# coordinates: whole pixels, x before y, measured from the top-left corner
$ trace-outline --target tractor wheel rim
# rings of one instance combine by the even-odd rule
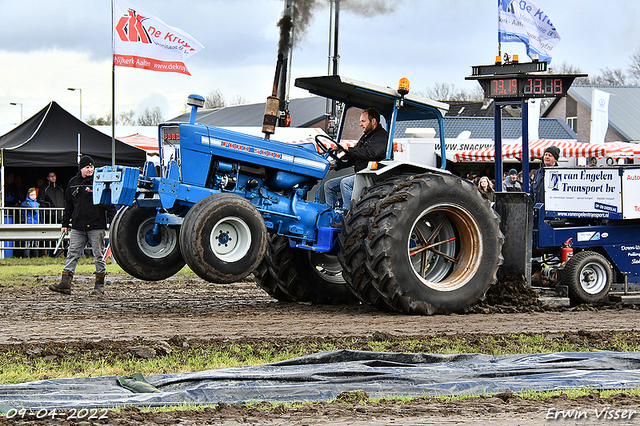
[[[344,283],[344,280],[342,276],[342,267],[337,257],[337,256],[324,253],[309,251],[309,260],[315,272],[325,280],[334,283]]]
[[[210,244],[212,250],[218,258],[227,262],[235,262],[243,258],[249,251],[251,247],[251,232],[249,227],[243,219],[236,217],[227,217],[217,222],[213,228],[210,237]]]
[[[452,291],[460,288],[467,284],[479,268],[482,257],[482,235],[477,222],[469,212],[458,205],[442,203],[431,206],[420,214],[412,226],[409,241],[408,254],[414,272],[426,287],[439,291]],[[432,250],[426,250],[418,251],[421,247],[436,244]]]
[[[154,238],[153,231],[155,224],[155,217],[146,219],[138,228],[137,237],[137,243],[140,251],[150,258],[163,258],[174,250],[178,243],[178,236],[175,230],[172,229],[165,226],[160,226],[160,239]]]
[[[597,294],[605,288],[608,280],[606,271],[603,265],[594,262],[588,264],[581,270],[580,277],[580,285],[583,289],[583,290],[589,294]]]

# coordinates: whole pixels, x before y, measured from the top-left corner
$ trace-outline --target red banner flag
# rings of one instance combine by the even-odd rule
[[[159,19],[122,0],[114,0],[114,19],[113,26],[114,48],[113,57],[114,65],[147,69],[162,72],[176,72],[190,75],[183,61],[187,58],[199,52],[204,48],[200,43],[187,33],[179,29],[169,26]]]

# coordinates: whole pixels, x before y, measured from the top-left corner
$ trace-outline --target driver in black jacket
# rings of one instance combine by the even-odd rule
[[[104,240],[108,223],[112,220],[116,212],[115,206],[93,205],[93,182],[94,162],[90,156],[85,155],[81,157],[79,164],[80,172],[70,180],[65,193],[65,206],[61,230],[63,234],[71,227],[68,252],[60,283],[48,285],[50,290],[65,294],[71,294],[71,282],[78,262],[87,244],[91,244],[96,269],[95,273],[95,286],[91,294],[98,295],[103,294],[104,279],[106,274],[106,264],[103,259],[105,250]]]
[[[349,148],[344,156],[337,163],[332,163],[331,168],[338,170],[353,166],[356,173],[368,167],[369,161],[378,161],[384,159],[386,155],[389,133],[384,129],[380,123],[380,114],[378,110],[374,108],[368,108],[361,114],[359,126],[363,129],[363,134],[355,146]],[[334,207],[339,199],[337,194],[341,193],[343,202],[343,208],[348,209],[351,201],[355,174],[329,179],[325,185],[325,201],[329,206]]]

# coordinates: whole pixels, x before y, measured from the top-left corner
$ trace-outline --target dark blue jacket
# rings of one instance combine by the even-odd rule
[[[544,167],[540,167],[542,168],[537,169],[534,175],[534,177],[531,183],[531,189],[530,194],[533,201],[534,206],[538,203],[544,203]]]
[[[32,200],[28,198],[21,203],[21,207],[24,208],[23,213],[26,224],[36,224],[40,223],[39,212],[37,209],[39,208],[39,204],[36,200]]]

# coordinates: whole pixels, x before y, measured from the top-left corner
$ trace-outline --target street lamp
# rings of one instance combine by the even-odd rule
[[[80,112],[79,117],[82,122],[82,89],[80,88],[69,88],[66,90],[73,91],[77,90],[79,91],[80,99]]]
[[[15,105],[13,106],[20,105],[21,116],[20,123],[21,124],[23,120],[23,104],[21,103],[11,102],[10,105]]]

